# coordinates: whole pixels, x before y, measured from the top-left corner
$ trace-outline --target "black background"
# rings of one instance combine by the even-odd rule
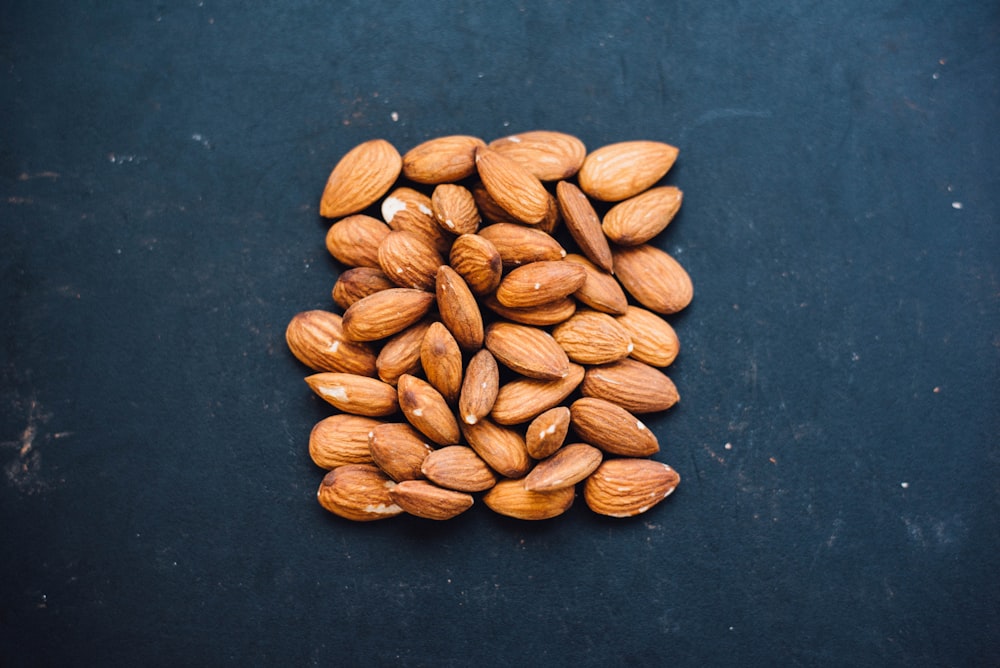
[[[995,665],[1000,657],[998,599],[1000,292],[998,254],[1000,14],[994,2],[571,2],[63,2],[15,0],[0,5],[0,306],[4,321],[0,354],[0,663],[7,665],[777,665]],[[684,482],[666,503],[632,521],[598,519],[580,501],[558,520],[534,524],[500,518],[481,506],[446,524],[403,518],[364,526],[339,520],[314,502],[322,472],[310,462],[305,444],[312,424],[331,411],[301,382],[306,370],[286,351],[283,328],[296,311],[327,307],[337,267],[325,250],[317,203],[330,168],[357,142],[383,136],[403,151],[435,135],[464,133],[489,139],[539,127],[571,132],[592,148],[615,141],[650,138],[680,146],[680,159],[665,181],[685,190],[685,208],[658,243],[685,264],[696,286],[695,302],[672,321],[682,340],[682,354],[671,370],[682,404],[649,422]]]

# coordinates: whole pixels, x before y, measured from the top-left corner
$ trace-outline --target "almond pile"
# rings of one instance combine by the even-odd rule
[[[671,467],[649,458],[660,450],[658,440],[638,416],[668,409],[680,399],[674,384],[663,371],[679,353],[678,337],[664,317],[686,308],[693,296],[691,278],[675,259],[651,243],[671,221],[681,205],[682,192],[673,186],[656,186],[676,161],[677,148],[654,140],[614,143],[588,153],[580,139],[564,133],[535,130],[487,142],[473,136],[447,136],[426,141],[402,155],[388,142],[377,138],[354,147],[335,165],[321,197],[320,215],[334,220],[326,236],[326,249],[346,268],[335,281],[331,298],[341,310],[310,310],[294,315],[285,334],[290,351],[315,373],[305,379],[312,391],[339,411],[315,425],[308,441],[311,458],[327,472],[317,492],[320,505],[337,515],[362,522],[405,513],[441,521],[470,509],[477,494],[493,512],[530,521],[559,516],[572,505],[579,484],[586,504],[596,513],[616,517],[635,516],[658,504],[676,488],[680,477]]]

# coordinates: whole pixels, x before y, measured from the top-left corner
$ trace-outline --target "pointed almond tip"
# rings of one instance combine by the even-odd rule
[[[466,424],[473,425],[477,423],[478,419],[475,415],[470,414],[463,416],[463,420]]]

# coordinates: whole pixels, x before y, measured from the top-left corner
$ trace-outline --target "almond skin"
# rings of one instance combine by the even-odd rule
[[[470,508],[474,502],[473,497],[468,494],[442,488],[422,480],[407,480],[399,483],[390,489],[389,493],[394,502],[406,512],[417,517],[434,520],[447,520],[455,517]]]
[[[680,311],[689,305],[693,298],[693,287],[690,277],[681,265],[668,253],[648,244],[643,244],[638,246],[613,248],[615,274],[627,292],[646,308],[661,314],[672,314]]]
[[[438,267],[443,266],[443,260],[431,243],[413,232],[402,230],[394,230],[383,239],[377,251],[379,265],[385,275],[401,287],[433,291]]]
[[[482,183],[478,182],[472,186],[471,191],[476,202],[477,207],[483,220],[492,223],[506,223],[523,224],[523,221],[519,221],[501,207],[493,198]]]
[[[503,318],[520,324],[545,327],[557,324],[566,320],[573,315],[576,309],[576,303],[572,298],[566,297],[532,307],[522,308],[511,308],[499,303],[494,296],[484,298],[483,303],[492,311]]]
[[[445,255],[449,250],[453,235],[446,232],[439,226],[433,214],[431,198],[423,193],[408,187],[400,187],[393,190],[383,201],[381,207],[382,216],[389,228],[413,233],[434,247],[439,254]]]
[[[431,199],[431,207],[437,222],[447,233],[460,235],[475,233],[480,225],[480,216],[472,193],[465,187],[454,184],[440,184],[434,189]]]
[[[482,459],[470,447],[459,445],[442,447],[432,452],[424,459],[421,469],[426,478],[444,488],[465,492],[478,492],[492,488],[497,480],[496,475]]]
[[[604,235],[614,243],[624,246],[632,246],[648,242],[667,227],[679,210],[682,202],[682,193],[677,187],[666,186],[651,189],[630,198],[612,207],[604,217],[602,228]]]
[[[435,321],[426,331],[419,347],[419,362],[429,383],[438,390],[449,404],[454,405],[458,400],[462,385],[463,362],[461,349],[454,337],[444,324]]]
[[[569,182],[562,181],[557,184],[558,202],[566,227],[586,257],[597,266],[607,272],[612,271],[612,255],[608,240],[602,228],[601,221],[585,193],[577,186]]]
[[[571,363],[566,377],[554,381],[522,378],[511,381],[500,388],[491,412],[491,417],[499,424],[510,425],[523,423],[533,419],[541,413],[557,405],[572,393],[581,383],[585,374],[584,367]]]
[[[480,419],[488,415],[493,407],[499,390],[499,370],[496,360],[488,350],[482,349],[475,354],[470,360],[465,371],[458,407],[459,413],[463,422],[467,424],[474,424]]]
[[[411,375],[405,374],[400,377],[397,385],[399,406],[411,425],[440,446],[458,443],[460,436],[458,424],[444,397],[430,383]]]
[[[549,213],[549,195],[539,179],[515,161],[487,147],[478,147],[475,156],[477,170],[484,186],[495,202],[517,220],[530,224],[541,223]]]
[[[382,422],[373,418],[341,413],[324,418],[314,426],[309,436],[309,454],[314,463],[321,468],[329,470],[348,464],[374,464],[368,444],[370,432]]]
[[[525,437],[526,447],[530,456],[535,459],[543,459],[551,455],[562,446],[569,429],[571,412],[567,406],[557,406],[543,412],[533,419],[527,428]]]
[[[342,318],[345,337],[353,341],[374,341],[387,338],[405,329],[425,316],[434,302],[434,294],[420,290],[405,288],[393,288],[374,293],[352,304],[345,312]]]
[[[577,176],[580,187],[587,195],[599,200],[613,202],[620,201],[643,192],[662,178],[674,164],[678,154],[677,148],[664,143],[651,141],[627,141],[604,146],[588,154]]]
[[[496,300],[509,308],[528,308],[555,301],[572,294],[582,286],[586,279],[586,271],[578,264],[561,261],[542,261],[524,265],[508,273],[502,280],[495,293]]]
[[[647,457],[659,451],[658,439],[640,420],[623,408],[606,400],[586,397],[577,400],[570,407],[572,427],[583,440],[610,454],[633,457]]]
[[[565,352],[548,333],[538,328],[511,323],[495,322],[486,329],[485,346],[498,361],[517,373],[532,378],[547,380],[557,380],[565,377],[569,371],[569,360]]]
[[[547,260],[557,261],[565,257],[566,251],[552,236],[540,230],[513,223],[495,223],[479,229],[478,236],[487,240],[495,247],[505,267],[509,267]]]
[[[585,479],[598,468],[603,458],[602,451],[585,443],[575,443],[564,446],[551,456],[538,463],[524,479],[524,488],[529,491],[548,491],[572,486]]]
[[[346,519],[357,521],[370,521],[390,518],[401,514],[404,510],[395,504],[389,494],[389,490],[396,484],[374,465],[360,464],[353,464],[338,467],[325,475],[317,492],[317,499],[321,506],[330,512]]]
[[[435,284],[436,297],[441,320],[454,337],[460,347],[466,350],[475,351],[482,347],[484,339],[484,324],[478,304],[471,290],[461,276],[450,267],[442,265],[437,269]]]
[[[346,373],[323,372],[309,376],[305,379],[310,388],[321,398],[345,413],[374,417],[386,416],[396,412],[399,408],[396,393],[396,388],[378,379]]]
[[[432,446],[426,442],[425,437],[406,423],[384,423],[373,428],[369,435],[368,445],[374,462],[389,476],[397,482],[416,479],[423,477],[421,467],[426,458],[433,450]]]
[[[589,367],[580,388],[584,396],[604,399],[617,404],[633,413],[647,413],[667,410],[679,401],[679,396],[673,381],[658,369],[633,359],[624,359],[614,363]]]
[[[356,146],[343,156],[331,172],[322,195],[320,205],[320,215],[326,218],[334,218],[358,212],[373,204],[386,193],[399,176],[402,165],[402,160],[397,150],[385,139],[374,139]]]
[[[584,304],[595,310],[614,315],[624,314],[628,306],[628,299],[618,281],[610,274],[604,271],[584,257],[577,254],[566,255],[565,261],[581,265],[585,270],[586,274],[584,284],[572,295]]]
[[[668,465],[648,459],[610,459],[604,461],[587,480],[584,486],[584,499],[590,509],[596,513],[613,517],[629,517],[644,513],[671,494],[680,482],[680,476]]]
[[[431,325],[430,320],[424,320],[413,325],[390,338],[382,348],[376,360],[376,365],[378,376],[383,382],[395,385],[402,374],[410,374],[418,372],[421,367],[421,345],[426,333]]]
[[[315,371],[324,371],[350,373],[366,376],[374,376],[376,372],[376,356],[370,345],[348,339],[344,329],[341,316],[323,310],[311,310],[296,314],[289,323],[286,332],[286,341],[289,349],[298,360]]]
[[[575,497],[574,487],[568,487],[542,492],[525,490],[523,480],[500,480],[483,498],[484,504],[499,514],[522,520],[541,520],[553,518],[564,513],[571,507]]]
[[[573,176],[580,168],[586,156],[586,148],[583,142],[574,136],[560,132],[538,130],[521,133],[491,141],[489,147],[518,163],[542,181],[555,181]]]
[[[494,471],[507,478],[518,478],[526,474],[531,467],[532,461],[527,453],[523,437],[516,431],[510,428],[498,425],[488,419],[483,418],[474,424],[462,424],[462,432],[468,444]]]
[[[331,294],[333,300],[337,305],[346,310],[355,302],[373,293],[385,289],[397,287],[379,268],[364,266],[349,269],[339,275],[333,287]]]
[[[630,357],[655,367],[666,367],[673,363],[680,351],[680,342],[672,326],[657,314],[642,308],[630,305],[624,314],[615,318],[629,333],[633,346]]]
[[[633,348],[628,332],[610,315],[590,310],[577,311],[570,319],[553,328],[552,336],[567,354],[570,360],[579,364],[602,364],[614,362],[627,357]]]
[[[325,239],[325,244],[328,251],[336,260],[350,267],[379,267],[378,258],[378,247],[391,230],[385,223],[366,215],[358,214],[341,219],[329,227]]]
[[[482,296],[492,293],[500,283],[503,268],[501,256],[493,243],[479,234],[466,234],[456,238],[450,250],[449,264],[465,281],[469,288],[474,294]]]
[[[463,135],[454,135],[435,138],[424,142],[406,152],[402,159],[402,173],[407,179],[424,184],[435,184],[459,181],[473,175],[476,171],[475,158],[476,149],[480,146],[485,146],[485,142],[478,137]]]

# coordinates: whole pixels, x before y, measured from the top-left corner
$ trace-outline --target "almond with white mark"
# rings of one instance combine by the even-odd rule
[[[406,178],[418,183],[435,184],[459,181],[473,175],[476,171],[475,158],[476,149],[480,146],[485,146],[485,142],[478,137],[463,135],[454,135],[435,138],[424,142],[406,152],[402,158],[402,173]]]
[[[663,314],[670,314],[678,312],[688,306],[693,298],[693,287],[690,277],[681,265],[668,253],[648,244],[629,247],[617,247],[613,249],[614,267],[615,273],[625,290],[641,304],[650,310]]]
[[[508,382],[499,389],[490,415],[497,423],[507,425],[520,424],[531,420],[543,412],[557,405],[572,393],[581,383],[585,374],[584,367],[570,362],[568,373],[564,378],[552,381],[527,378],[521,378]]]
[[[547,380],[557,380],[565,377],[569,371],[569,360],[565,352],[550,334],[538,328],[511,323],[497,322],[486,327],[485,346],[498,361],[517,373],[532,378]]]
[[[666,410],[679,401],[679,395],[675,386],[671,379],[658,369],[633,359],[627,358],[614,363],[589,367],[580,388],[583,396],[600,398],[613,402],[634,413],[648,413]]]
[[[404,423],[383,423],[373,428],[369,434],[368,445],[374,462],[389,476],[396,481],[417,479],[423,477],[421,467],[427,456],[433,451],[433,447],[425,440],[423,436],[409,425]]]
[[[397,187],[383,201],[381,207],[382,216],[389,228],[411,232],[421,237],[435,248],[442,256],[447,253],[454,235],[442,231],[437,222],[432,209],[432,199],[425,194],[408,187]]]
[[[396,504],[409,514],[426,519],[439,520],[447,520],[455,517],[470,508],[474,502],[473,497],[469,494],[442,488],[422,480],[408,480],[399,483],[389,490],[390,496]]]
[[[327,417],[317,423],[311,431],[309,439],[309,453],[312,460],[319,467],[329,470],[348,464],[374,464],[368,444],[370,432],[382,422],[373,418],[342,413]]]
[[[353,464],[338,467],[325,475],[317,492],[317,500],[324,509],[346,519],[357,521],[370,521],[390,518],[403,513],[402,508],[395,504],[390,496],[388,491],[396,484],[376,466],[367,464]]]
[[[458,405],[459,414],[463,422],[467,424],[474,424],[480,419],[488,415],[493,408],[499,389],[499,371],[495,357],[486,349],[481,349],[470,360],[466,368]]]
[[[306,377],[306,381],[310,388],[321,398],[345,413],[374,417],[386,416],[396,412],[399,408],[397,398],[396,388],[380,380],[349,373],[323,372]]]
[[[586,271],[578,264],[561,261],[541,261],[524,265],[509,272],[502,280],[495,293],[496,300],[505,306],[513,308],[529,308],[561,299],[577,291],[586,281]]]
[[[570,423],[570,409],[565,406],[557,406],[543,412],[533,419],[527,428],[525,436],[526,447],[530,456],[535,459],[543,459],[551,455],[563,445]]]
[[[443,265],[443,259],[429,242],[415,233],[403,230],[393,230],[382,241],[378,249],[378,259],[380,267],[387,277],[401,287],[428,290],[433,290],[438,267]]]
[[[458,443],[460,436],[458,424],[444,397],[429,382],[405,373],[397,382],[399,407],[411,425],[440,446]]]
[[[628,356],[633,347],[628,332],[610,315],[591,310],[578,310],[573,316],[553,329],[552,336],[567,354],[570,360],[579,364],[604,364],[617,361]]]
[[[319,310],[311,310],[298,313],[291,320],[286,330],[286,341],[289,349],[298,360],[315,371],[342,372],[374,377],[376,370],[376,359],[375,352],[369,344],[350,340],[345,333],[341,316],[330,312]]]
[[[637,360],[656,367],[670,366],[680,352],[680,343],[676,333],[670,324],[657,314],[642,308],[630,305],[624,314],[615,318],[629,333],[633,346],[630,356]]]
[[[611,459],[604,461],[586,481],[583,492],[585,501],[589,508],[596,513],[613,517],[630,517],[646,512],[674,492],[680,481],[680,476],[670,467],[662,462],[646,459]]]
[[[663,177],[673,165],[678,155],[678,148],[664,143],[652,141],[627,141],[604,146],[588,154],[577,175],[580,188],[589,196],[599,200],[613,202],[623,200],[640,193],[653,185]]]
[[[515,161],[487,147],[479,147],[476,151],[476,167],[483,184],[495,202],[517,220],[530,224],[541,223],[549,213],[549,195],[540,180]]]
[[[567,251],[551,236],[543,231],[515,223],[494,223],[480,229],[477,235],[491,242],[499,254],[505,267],[509,267],[547,260],[556,261],[565,257]]]
[[[367,215],[357,214],[342,219],[332,224],[326,233],[325,244],[328,251],[336,260],[350,267],[378,267],[378,247],[391,230],[385,223]]]
[[[465,492],[480,492],[491,488],[496,482],[496,473],[469,447],[460,445],[442,447],[430,453],[423,462],[421,470],[427,479],[444,488]]]
[[[431,207],[437,222],[446,232],[456,235],[476,233],[481,221],[479,212],[472,194],[467,188],[456,184],[440,184],[434,189],[431,199]]]
[[[387,338],[405,329],[425,316],[435,301],[434,294],[422,290],[406,288],[393,288],[374,293],[352,304],[345,312],[342,318],[343,328],[345,337],[353,341],[374,341]]]
[[[358,212],[373,204],[386,193],[399,176],[403,161],[394,146],[384,139],[373,139],[356,146],[341,158],[329,176],[321,198],[320,207],[320,215],[327,218],[334,218]]]
[[[524,479],[524,488],[529,491],[548,491],[572,486],[585,479],[598,468],[603,458],[602,451],[585,443],[572,443],[564,446],[552,455],[538,463]]]
[[[522,480],[504,480],[497,483],[483,498],[484,504],[499,514],[522,520],[541,520],[548,519],[561,515],[571,507],[575,498],[575,491],[572,486],[543,492],[526,490]]]
[[[659,442],[655,435],[637,417],[618,405],[605,400],[585,397],[577,400],[570,406],[571,418],[571,425],[582,440],[593,445],[610,454],[633,457],[647,457],[659,452]]]

